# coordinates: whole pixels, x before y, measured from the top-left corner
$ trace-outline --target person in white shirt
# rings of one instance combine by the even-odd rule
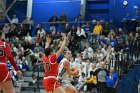
[[[89,43],[86,45],[86,49],[84,51],[83,57],[86,57],[86,55],[89,59],[93,59],[93,49],[91,48]],[[84,59],[85,59],[86,58],[84,58]]]
[[[98,49],[97,58],[97,60],[103,60],[104,57],[103,54],[102,54],[100,49]]]
[[[18,19],[14,13],[11,23],[16,23],[17,24],[18,23]]]
[[[28,41],[26,40],[31,41],[33,40],[29,33],[28,32],[26,37],[25,35],[25,41]]]
[[[78,26],[77,31],[76,33],[79,39],[83,39],[87,37],[86,36],[84,29],[80,27],[79,28]]]

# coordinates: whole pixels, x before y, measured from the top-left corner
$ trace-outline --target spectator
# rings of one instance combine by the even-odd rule
[[[63,32],[67,34],[70,32],[70,28],[68,23],[66,23],[65,27]]]
[[[32,42],[32,38],[28,32],[26,37],[25,35],[25,41],[27,41],[27,40],[31,42]]]
[[[114,72],[114,68],[112,67],[110,68],[110,72],[109,76],[106,76],[106,81],[108,92],[109,93],[116,93],[115,90],[117,86],[118,81],[118,77],[117,73]]]
[[[87,21],[86,25],[84,25],[84,30],[86,34],[86,37],[91,38],[90,35],[91,31],[91,27]]]
[[[29,71],[28,62],[24,56],[22,58],[22,71]]]
[[[97,40],[100,36],[100,34],[102,34],[103,27],[102,26],[99,21],[98,23],[97,21],[97,25],[94,27],[93,32],[94,35],[97,36]]]
[[[91,48],[89,42],[86,46],[86,50],[85,48],[83,55],[83,59],[90,58],[88,59],[93,59],[93,49]]]
[[[54,15],[50,18],[48,22],[53,22],[55,23],[51,23],[50,26],[50,31],[53,31],[51,32],[55,31],[56,32],[57,31],[56,28],[58,24],[55,24],[56,21],[57,23],[59,19],[58,18],[56,15],[56,13],[54,13]]]
[[[77,32],[76,33],[78,37],[78,40],[81,41],[81,40],[86,38],[86,35],[84,29],[80,27],[77,27]]]
[[[13,23],[17,24],[18,23],[18,19],[14,13],[11,23]]]
[[[78,23],[77,26],[82,26],[82,23],[84,20],[81,14],[80,15],[79,14],[75,20],[76,23]]]
[[[100,63],[100,68],[97,68],[94,73],[94,77],[95,75],[97,77],[97,81],[98,93],[108,93],[106,87],[106,76],[110,75],[109,74],[107,70],[105,68],[105,63],[103,62]]]
[[[39,34],[41,37],[42,39],[42,37],[45,33],[45,31],[39,23],[36,27],[36,34],[35,35]]]
[[[6,38],[10,36],[9,35],[10,28],[9,24],[5,24],[3,28],[3,30],[2,30],[5,35]]]
[[[67,22],[67,17],[64,13],[63,11],[60,17],[60,22],[65,22],[63,23],[61,23],[60,25],[62,32],[64,30],[65,24],[66,20]]]

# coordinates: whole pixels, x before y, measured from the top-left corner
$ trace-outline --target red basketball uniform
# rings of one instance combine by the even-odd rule
[[[8,59],[13,66],[16,71],[18,71],[18,68],[11,53],[10,49],[10,45],[2,41],[0,41],[0,82],[3,82],[11,80],[10,73],[9,75],[8,69],[6,65],[6,60]]]
[[[45,73],[44,71],[44,76],[43,85],[47,92],[51,91],[55,91],[53,90],[61,86],[60,85],[60,84],[57,80],[58,70],[59,64],[57,62],[56,54],[53,55],[48,57],[49,58],[45,57],[43,60],[44,66]]]

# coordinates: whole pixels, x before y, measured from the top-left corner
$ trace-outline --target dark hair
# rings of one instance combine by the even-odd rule
[[[45,55],[48,57],[49,56],[52,51],[53,53],[53,49],[51,48],[46,48],[44,51]]]
[[[0,35],[1,37],[2,33],[0,30]]]

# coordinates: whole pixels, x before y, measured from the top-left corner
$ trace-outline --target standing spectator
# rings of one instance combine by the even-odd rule
[[[106,76],[110,75],[109,74],[108,71],[103,67],[105,67],[105,63],[103,61],[102,63],[101,61],[100,66],[99,68],[95,70],[94,74],[97,78],[97,81],[98,93],[108,93],[106,87]]]
[[[60,25],[62,32],[64,30],[65,24],[66,20],[67,22],[67,17],[64,13],[63,11],[60,17],[60,22],[65,22],[63,23],[61,23]]]
[[[54,13],[54,15],[50,18],[48,22],[57,22],[58,20],[58,16],[57,18],[56,13]],[[56,29],[58,24],[52,23],[50,25],[50,29],[53,33],[54,30],[56,33],[57,30]]]
[[[13,23],[17,24],[18,23],[18,19],[14,13],[11,23]]]
[[[93,32],[94,36],[97,37],[98,40],[100,36],[100,34],[102,34],[103,27],[102,26],[99,21],[98,23],[97,21],[97,25],[94,27]]]
[[[75,20],[76,23],[78,23],[77,26],[82,26],[82,23],[84,20],[81,14],[80,15],[79,14]]]
[[[110,68],[110,72],[109,76],[106,76],[106,81],[108,92],[109,93],[115,93],[115,89],[117,85],[118,81],[118,77],[117,73],[114,72],[114,68],[112,67]]]
[[[87,21],[86,25],[84,25],[84,30],[86,34],[87,37],[90,38],[91,38],[90,35],[91,31],[91,27]]]
[[[31,18],[26,17],[24,21],[23,22],[24,25],[26,26],[27,30],[30,34],[31,36],[32,32],[34,23],[34,20]]]

